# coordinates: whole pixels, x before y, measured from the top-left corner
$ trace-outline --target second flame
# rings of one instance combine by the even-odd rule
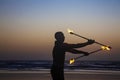
[[[73,64],[75,61],[75,59],[73,57],[71,60],[70,58],[69,64]]]
[[[109,50],[111,49],[107,46],[101,46],[102,50]]]
[[[72,34],[73,32],[73,30],[69,29],[67,29],[68,33]]]

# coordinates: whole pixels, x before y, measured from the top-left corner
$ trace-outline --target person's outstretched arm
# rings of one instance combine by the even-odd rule
[[[83,54],[87,56],[88,54],[89,56],[89,53],[84,51],[74,49],[71,49],[67,51],[70,52],[74,54]]]
[[[65,44],[66,48],[70,49],[74,48],[78,48],[86,46],[94,43],[96,41],[92,40],[88,40],[88,41],[84,43],[72,44]]]

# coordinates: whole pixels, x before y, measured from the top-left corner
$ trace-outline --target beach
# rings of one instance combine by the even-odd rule
[[[109,71],[93,70],[82,70],[80,71],[65,71],[65,80],[120,80],[120,71]],[[48,71],[0,71],[0,80],[52,80],[51,77],[50,72]]]

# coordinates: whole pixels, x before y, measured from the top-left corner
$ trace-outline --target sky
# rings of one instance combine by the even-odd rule
[[[112,50],[108,51],[102,51],[95,54],[90,55],[79,60],[99,60],[116,61],[120,61],[120,49],[119,51],[120,45],[119,43],[120,39],[120,8],[120,0],[0,0],[0,60],[52,60],[52,51],[54,44],[55,38],[54,40],[54,35],[57,31],[61,31],[64,33],[65,37],[65,42],[68,43],[83,43],[87,41],[83,39],[70,34],[67,31],[68,28],[72,29],[74,32],[78,34],[97,41],[104,44],[112,46]],[[100,48],[101,46],[97,44],[92,44],[94,45],[90,45],[83,48],[77,49],[80,50],[90,52]],[[79,55],[72,54],[67,52],[66,55],[66,60],[77,56],[81,56]]]

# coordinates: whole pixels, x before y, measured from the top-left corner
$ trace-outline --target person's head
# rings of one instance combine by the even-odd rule
[[[55,35],[55,39],[60,42],[63,43],[65,39],[64,34],[60,31],[58,32],[56,32]]]

